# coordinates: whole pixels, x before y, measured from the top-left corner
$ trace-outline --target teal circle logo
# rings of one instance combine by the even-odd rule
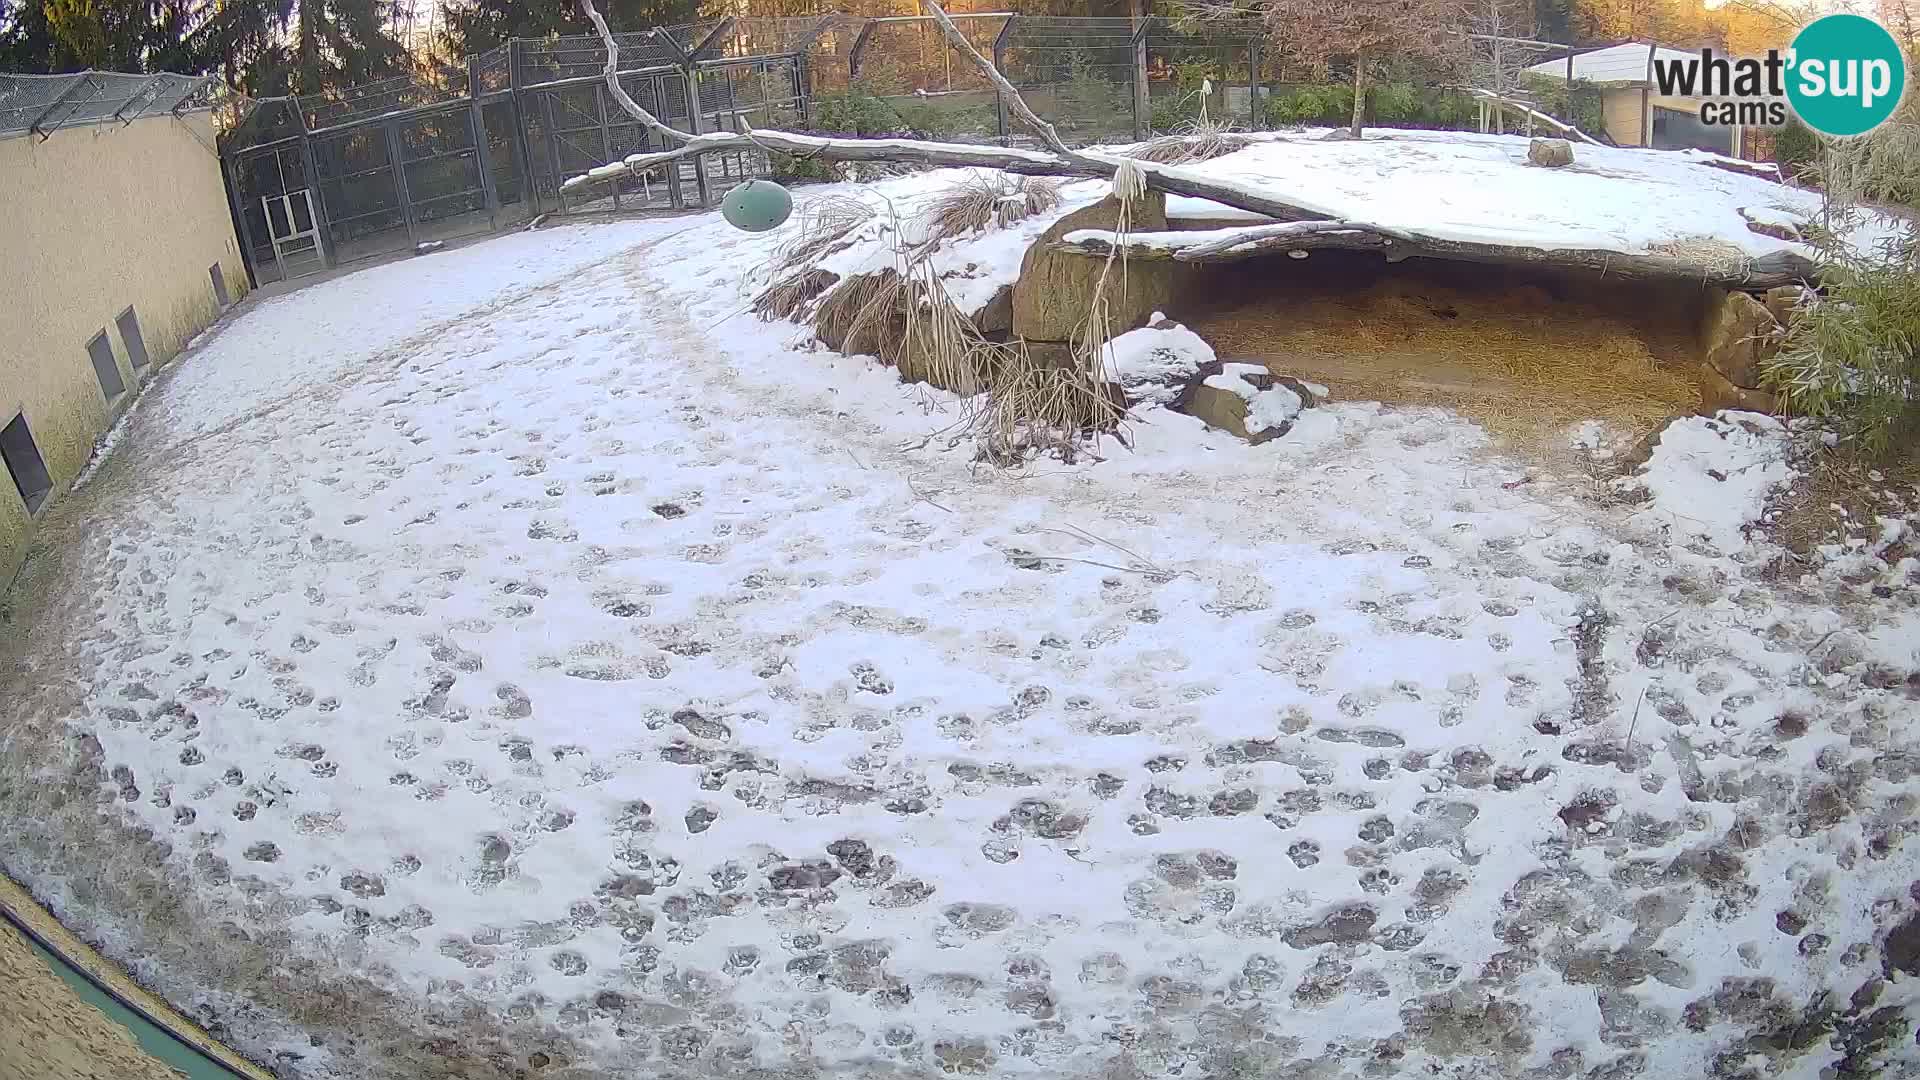
[[[1874,129],[1889,118],[1902,99],[1907,81],[1906,61],[1898,44],[1888,31],[1872,19],[1852,14],[1834,14],[1819,18],[1801,30],[1792,43],[1788,61],[1787,96],[1797,116],[1814,131],[1833,136],[1854,136]]]

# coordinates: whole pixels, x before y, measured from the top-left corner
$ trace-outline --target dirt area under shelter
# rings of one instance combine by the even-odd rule
[[[1202,267],[1192,282],[1184,319],[1226,359],[1266,363],[1274,372],[1328,385],[1337,399],[1450,407],[1519,447],[1565,445],[1565,428],[1587,419],[1605,420],[1620,436],[1636,439],[1678,414],[1695,412],[1701,399],[1696,377],[1700,318],[1709,297],[1706,288],[1602,278],[1597,275],[1424,259],[1389,264],[1370,252],[1319,251],[1304,259],[1281,255]]]

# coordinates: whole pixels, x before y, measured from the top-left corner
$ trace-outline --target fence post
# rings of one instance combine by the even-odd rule
[[[799,104],[801,125],[802,129],[810,129],[812,122],[812,84],[811,69],[806,53],[802,52],[794,56],[793,81],[794,94]]]
[[[410,191],[406,179],[402,145],[398,132],[398,120],[389,119],[381,122],[394,176],[397,194],[402,208],[410,245],[417,248],[419,243]]]
[[[860,66],[863,55],[877,22],[870,18],[865,21],[849,52],[849,80],[850,84],[858,79]]]
[[[298,98],[292,98],[294,116],[299,127],[299,147],[306,186],[317,196],[312,202],[316,235],[319,242],[324,265],[330,269],[336,266],[337,256],[331,235],[324,191],[319,184],[320,178],[303,109],[299,105]]]
[[[1259,119],[1261,112],[1259,99],[1261,60],[1260,37],[1253,36],[1248,39],[1249,63],[1249,102],[1248,131],[1255,131],[1260,129]]]
[[[257,289],[260,285],[254,263],[255,254],[244,212],[240,205],[237,180],[234,174],[238,161],[238,155],[223,154],[218,158],[229,209],[240,245],[243,267],[248,277],[249,290]]]
[[[596,100],[602,146],[602,164],[612,164],[613,155],[606,103],[606,88],[604,81],[595,83]],[[616,177],[610,181],[614,211],[620,210],[620,180]]]
[[[469,92],[469,127],[483,195],[489,217],[489,231],[497,230],[500,204],[497,188],[492,171],[490,150],[474,59],[470,58],[468,62]]]
[[[544,129],[546,149],[549,165],[556,189],[556,199],[559,211],[563,213],[567,212],[566,200],[562,186],[563,180],[559,158],[557,138],[555,133],[556,121],[554,115],[553,104],[554,96],[550,93],[542,93],[539,97],[544,107]]]
[[[1146,13],[1146,0],[1133,0],[1132,65],[1132,105],[1135,140],[1143,140],[1149,137],[1151,120],[1150,90],[1148,80],[1146,35],[1151,19]]]
[[[1011,31],[1018,14],[1009,14],[993,42],[992,60],[995,70],[1011,81],[1011,77],[1007,75],[1005,61],[1006,50]],[[996,93],[995,97],[996,103],[997,133],[1001,145],[1008,145],[1010,138],[1009,119],[1007,107],[1002,96]]]
[[[698,135],[703,133],[702,113],[703,108],[699,90],[699,72],[697,62],[689,61],[683,70],[685,87],[689,108],[689,130],[691,134]],[[700,204],[703,208],[711,204],[704,154],[694,154],[693,161],[696,187]],[[677,174],[674,178],[677,186],[679,178]]]
[[[514,144],[517,148],[522,171],[521,177],[522,199],[531,203],[531,216],[536,217],[541,213],[541,199],[527,132],[528,123],[523,104],[521,69],[522,39],[514,38],[507,43],[509,74],[509,97],[514,128]]]

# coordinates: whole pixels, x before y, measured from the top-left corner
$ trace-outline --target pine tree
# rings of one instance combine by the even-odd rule
[[[487,51],[514,37],[536,38],[593,33],[592,26],[569,0],[463,0],[446,7],[444,41],[451,55],[466,56]],[[611,0],[600,5],[611,26],[618,31],[631,31],[690,22],[699,17],[701,0]]]

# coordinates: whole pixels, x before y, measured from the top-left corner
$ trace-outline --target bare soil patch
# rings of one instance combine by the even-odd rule
[[[1603,420],[1627,444],[1696,408],[1701,398],[1692,374],[1697,320],[1705,291],[1563,273],[1522,272],[1512,268],[1419,259],[1388,265],[1371,255],[1316,251],[1310,259],[1267,258],[1210,268],[1191,294],[1199,298],[1190,323],[1226,359],[1263,362],[1276,372],[1327,384],[1338,399],[1449,407],[1481,424],[1516,450],[1565,450],[1567,427],[1587,419]]]

